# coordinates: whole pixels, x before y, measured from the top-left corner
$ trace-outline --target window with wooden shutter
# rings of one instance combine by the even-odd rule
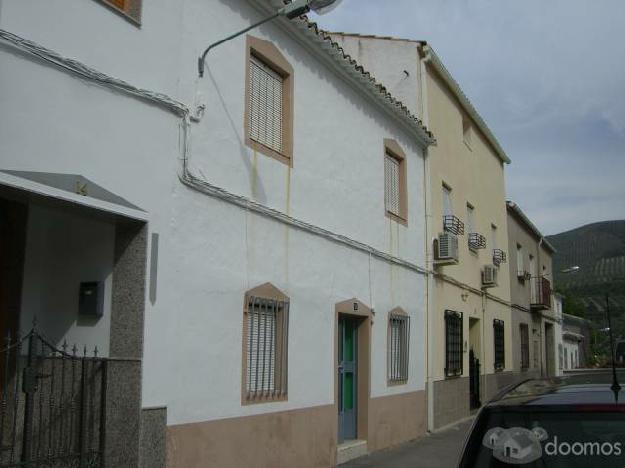
[[[249,134],[252,139],[280,153],[283,151],[283,136],[283,77],[253,55],[250,59],[249,102]]]
[[[385,157],[385,203],[387,212],[400,216],[400,162],[393,156],[387,153]]]
[[[388,362],[387,366],[388,372],[388,380],[390,384],[404,383],[408,380],[409,360],[410,317],[406,315],[400,309],[389,313],[388,342],[388,351],[387,349]]]
[[[288,298],[270,284],[265,284],[247,293],[244,321],[244,348],[243,403],[250,403],[285,399],[287,394],[288,344],[288,332],[289,302]]]
[[[257,151],[292,166],[293,139],[292,134],[293,124],[292,120],[293,112],[293,69],[277,47],[270,42],[259,39],[252,36],[247,36],[247,72],[245,96],[245,141],[248,146]]]
[[[407,187],[406,164],[406,158],[405,154],[397,142],[392,139],[384,139],[384,145],[385,149],[384,156],[384,196],[385,212],[388,217],[405,225],[407,224]]]

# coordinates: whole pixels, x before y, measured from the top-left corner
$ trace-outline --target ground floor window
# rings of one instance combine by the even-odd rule
[[[462,375],[463,369],[463,316],[461,312],[446,310],[445,313],[445,376],[457,376]]]
[[[496,319],[493,321],[494,343],[494,367],[496,371],[504,370],[505,366],[505,339],[504,335],[505,329],[504,321]]]
[[[528,324],[520,324],[519,327],[520,334],[521,368],[526,371],[529,367],[530,361],[529,338],[529,328]]]
[[[401,309],[396,309],[389,314],[387,352],[388,360],[388,382],[394,384],[407,382],[408,378],[410,317],[404,313]]]
[[[288,327],[289,299],[271,285],[265,285],[249,292],[246,296],[244,330],[244,400],[251,402],[268,401],[285,398],[287,394],[288,348]]]

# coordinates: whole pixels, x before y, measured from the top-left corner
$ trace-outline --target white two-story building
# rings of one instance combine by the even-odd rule
[[[61,463],[84,457],[87,451],[106,467],[328,467],[354,454],[382,449],[421,436],[426,430],[425,360],[426,294],[425,159],[434,137],[408,109],[305,18],[278,18],[210,51],[203,78],[198,77],[197,58],[207,45],[251,25],[283,6],[281,1],[230,0],[171,2],[166,0],[0,1],[0,241],[2,280],[0,336],[25,336],[37,318],[37,330],[55,352],[46,354],[50,377],[61,371],[55,360],[72,345],[96,347],[106,369],[98,397],[90,396],[88,370],[83,376],[81,391],[56,390],[67,378],[38,377],[41,383],[27,388],[44,409],[30,427],[11,427],[15,450],[0,453],[0,463],[45,458]],[[20,379],[16,364],[0,368],[0,381]],[[74,416],[76,398],[100,410]],[[65,432],[80,441],[60,448],[56,434]],[[34,434],[34,449],[21,452],[19,438]],[[2,446],[9,444],[9,432],[3,432]]]

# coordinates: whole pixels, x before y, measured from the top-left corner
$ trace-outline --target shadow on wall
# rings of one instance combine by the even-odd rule
[[[31,204],[29,208],[22,292],[22,309],[19,328],[24,333],[30,330],[35,316],[41,332],[54,344],[61,345],[65,339],[70,345],[87,346],[90,352],[96,345],[103,356],[108,354],[110,330],[112,275],[114,263],[115,223],[65,210]],[[78,316],[80,282],[104,282],[103,317]]]

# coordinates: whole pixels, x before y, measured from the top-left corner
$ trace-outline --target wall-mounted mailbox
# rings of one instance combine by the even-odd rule
[[[97,318],[102,317],[104,310],[104,282],[80,282],[79,299],[79,314],[80,316]]]

